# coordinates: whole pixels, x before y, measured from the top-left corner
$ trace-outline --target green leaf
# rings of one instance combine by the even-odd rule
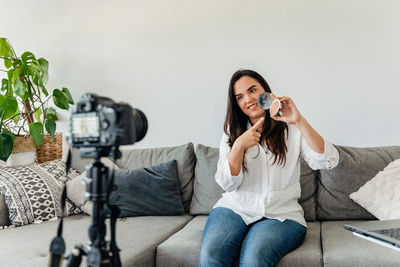
[[[19,69],[15,69],[12,74],[11,81],[14,86],[16,81],[16,80],[20,78],[19,77],[21,70]],[[11,71],[10,69],[9,73]]]
[[[28,94],[29,98],[31,98],[32,102],[34,102],[33,99],[33,94],[35,91],[35,89],[31,83],[27,83],[26,86],[26,87]]]
[[[8,89],[11,89],[13,84],[12,82],[13,72],[14,74],[14,69],[12,69],[7,72],[8,80]]]
[[[15,69],[19,68],[21,69],[23,65],[22,61],[19,59],[17,59],[13,61],[13,68]]]
[[[26,88],[26,84],[22,82],[18,79],[17,79],[14,86],[15,92],[16,95],[20,97],[21,97],[22,101],[24,102],[28,99],[29,95],[29,94]]]
[[[10,60],[6,59],[4,59],[4,65],[6,68],[7,69],[8,69],[13,66],[13,64]]]
[[[20,120],[21,113],[20,109],[18,108],[20,107],[18,107],[15,113],[12,117],[13,120],[15,124],[18,124],[19,118]]]
[[[29,131],[31,135],[36,146],[39,147],[43,141],[44,134],[44,130],[43,125],[41,122],[34,122],[36,123],[31,123],[29,126]]]
[[[62,88],[62,91],[66,96],[68,100],[68,103],[73,105],[74,103],[74,101],[71,94],[70,93],[69,89],[67,88]]]
[[[12,139],[13,143],[15,139],[15,136],[12,132],[5,128],[4,127],[3,132],[4,134],[8,134]]]
[[[55,141],[55,137],[56,125],[55,121],[51,119],[47,119],[49,120],[46,120],[45,125],[46,131],[53,137],[53,141]]]
[[[27,51],[23,53],[21,57],[21,58],[24,63],[28,63],[36,60],[36,59],[33,53],[32,53],[28,51]]]
[[[40,76],[37,74],[32,74],[33,79],[32,80],[35,85],[39,85],[40,81]]]
[[[28,66],[29,72],[29,74],[33,77],[32,79],[34,83],[34,84],[39,85],[40,83],[41,76],[40,67],[38,64],[34,63],[32,63],[32,64]]]
[[[49,64],[47,60],[43,58],[39,58],[39,60],[38,61],[41,67],[42,76],[42,80],[43,84],[46,84],[48,80],[48,68]]]
[[[18,104],[16,99],[12,96],[3,96],[1,97],[0,98],[0,108],[1,112],[4,112],[4,120],[9,118],[14,115],[16,111],[18,108]]]
[[[66,96],[63,92],[58,89],[54,89],[53,94],[53,101],[56,106],[62,109],[66,110],[70,109],[69,108],[68,100]]]
[[[13,141],[11,137],[6,133],[1,133],[0,136],[0,158],[1,160],[6,161],[10,155],[13,149]]]
[[[1,91],[5,91],[8,90],[8,80],[4,78],[3,77],[1,87]]]
[[[6,38],[0,38],[0,56],[5,57],[15,57],[15,56],[12,49],[10,44]]]
[[[45,109],[46,119],[50,119],[55,121],[58,120],[57,114],[56,110],[52,107],[49,107]]]
[[[48,92],[43,83],[40,81],[39,84],[40,88],[41,88],[43,93],[44,93],[46,97],[48,96]]]
[[[19,110],[17,110],[16,114],[13,115],[14,117],[13,117],[13,120],[15,124],[17,124],[20,118],[20,111]],[[18,115],[16,115],[17,113],[19,113]],[[16,115],[15,117],[14,115]]]
[[[8,43],[6,38],[0,38],[0,56],[5,57],[7,57],[9,53],[10,49],[10,47]]]
[[[0,120],[3,116],[4,111],[3,108],[3,104],[4,104],[7,97],[8,96],[2,95],[0,93]]]
[[[41,108],[38,108],[34,113],[34,118],[35,116],[36,120],[40,122],[41,121],[41,117],[40,116],[42,115],[42,111]]]

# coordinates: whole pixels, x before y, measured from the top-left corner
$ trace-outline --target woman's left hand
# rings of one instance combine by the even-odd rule
[[[293,124],[299,121],[300,121],[301,117],[302,117],[296,106],[291,98],[286,96],[281,97],[277,97],[275,94],[271,93],[271,96],[275,99],[279,99],[282,105],[281,112],[281,116],[271,116],[271,118],[278,121],[282,121],[291,124]]]

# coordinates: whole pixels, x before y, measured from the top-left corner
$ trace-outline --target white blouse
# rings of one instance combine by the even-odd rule
[[[285,165],[273,164],[274,158],[272,153],[268,150],[267,145],[263,147],[259,144],[247,149],[244,156],[247,169],[244,173],[242,169],[236,177],[231,174],[228,160],[229,154],[231,149],[228,144],[228,136],[224,133],[220,144],[219,157],[215,179],[225,192],[214,206],[228,208],[240,215],[246,224],[250,224],[264,217],[276,219],[283,221],[286,219],[291,219],[307,227],[304,217],[304,213],[298,201],[301,194],[300,181],[300,155],[305,160],[312,169],[332,169],[339,163],[339,154],[336,148],[330,143],[324,140],[324,153],[320,154],[313,151],[307,143],[295,125],[288,124],[288,131],[286,142],[287,149]],[[248,123],[248,129],[252,126]]]

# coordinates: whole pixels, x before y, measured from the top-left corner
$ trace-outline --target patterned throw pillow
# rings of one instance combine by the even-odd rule
[[[64,183],[79,175],[79,173],[71,168],[67,179],[65,176],[65,163],[60,159],[40,164],[27,165],[23,166],[6,167],[0,169],[0,195],[4,197],[9,213],[10,224],[15,227],[53,219],[61,216],[61,201],[62,191]],[[66,204],[66,216],[81,213],[81,210],[72,203],[68,198]]]

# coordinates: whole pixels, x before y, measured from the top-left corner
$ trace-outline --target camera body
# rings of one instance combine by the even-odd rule
[[[123,103],[117,103],[109,98],[95,95],[96,94],[87,93],[80,99],[71,115],[70,122],[70,133],[68,139],[69,144],[73,147],[81,148],[82,156],[87,157],[92,157],[84,151],[90,151],[102,149],[110,150],[114,146],[133,144],[143,139],[147,131],[148,126],[146,116],[138,109],[132,108],[129,104]]]

